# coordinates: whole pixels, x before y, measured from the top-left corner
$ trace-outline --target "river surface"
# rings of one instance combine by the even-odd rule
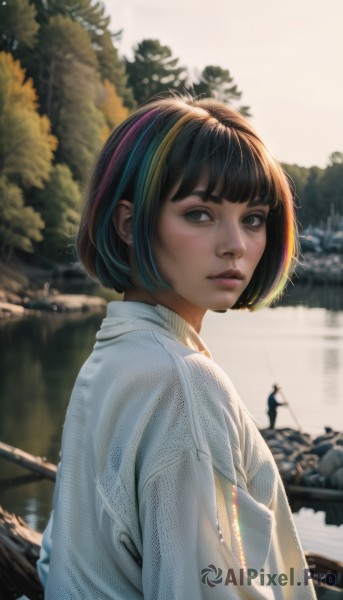
[[[304,431],[315,434],[323,432],[325,425],[343,432],[343,287],[312,288],[296,285],[288,294],[279,307],[252,313],[245,311],[230,311],[225,314],[208,313],[205,319],[202,334],[215,359],[229,375],[248,408],[262,427],[267,426],[266,399],[274,382],[279,384],[291,410],[286,407],[279,408],[277,427],[297,427],[299,423]],[[0,440],[37,455],[44,456],[51,462],[57,462],[63,422],[70,394],[77,372],[91,349],[103,315],[48,315],[0,323]],[[23,516],[32,527],[40,530],[44,527],[51,505],[53,485],[50,481],[31,481],[23,469],[0,458],[0,502],[6,509]],[[330,525],[330,517],[324,513],[302,508],[294,517],[304,548],[343,560],[343,525]]]

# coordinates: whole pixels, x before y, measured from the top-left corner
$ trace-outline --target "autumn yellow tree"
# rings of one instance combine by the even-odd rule
[[[2,207],[6,207],[6,216],[2,210],[0,214],[0,245],[3,253],[9,254],[15,247],[27,251],[33,251],[32,241],[37,241],[42,238],[41,232],[44,224],[39,214],[33,208],[23,213],[25,195],[31,187],[42,188],[50,173],[53,158],[57,145],[57,140],[50,132],[50,124],[47,117],[39,115],[36,95],[31,79],[25,79],[25,72],[10,53],[0,52],[0,175],[1,179],[0,194],[0,200]],[[25,219],[19,217],[19,212],[30,216],[25,227]],[[7,218],[10,213],[11,219]]]
[[[106,126],[103,130],[103,139],[106,139],[112,130],[116,127],[128,117],[129,112],[128,108],[124,105],[123,99],[118,95],[115,86],[108,80],[104,80],[102,83],[99,94],[98,106],[105,118]]]

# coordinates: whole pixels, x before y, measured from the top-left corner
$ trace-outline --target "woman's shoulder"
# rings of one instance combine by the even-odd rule
[[[115,428],[118,422],[130,422],[130,429],[140,431],[141,441],[140,446],[145,448],[145,457],[148,449],[154,450],[154,457],[149,459],[150,464],[159,463],[161,458],[170,459],[181,450],[193,448],[217,458],[223,465],[228,459],[228,453],[239,451],[240,410],[236,392],[229,379],[208,355],[184,344],[163,332],[143,330],[134,330],[123,335],[107,348],[101,380],[109,382],[110,390],[105,399],[106,410],[101,413],[106,416],[106,429],[109,422],[113,422]],[[217,446],[221,447],[220,454]]]
[[[223,408],[230,413],[232,419],[239,418],[243,405],[235,388],[225,371],[210,358],[207,353],[185,345],[178,340],[162,333],[157,332],[146,332],[140,336],[136,331],[135,335],[135,349],[136,355],[135,370],[139,362],[139,368],[147,378],[148,382],[153,386],[158,382],[163,387],[174,386],[174,390],[179,389],[182,397],[189,406],[189,412],[218,413],[219,419],[223,414]]]

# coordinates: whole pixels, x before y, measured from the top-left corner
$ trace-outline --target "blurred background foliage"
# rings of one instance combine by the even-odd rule
[[[0,257],[7,261],[15,254],[35,264],[47,266],[70,259],[70,253],[66,249],[77,228],[83,187],[89,171],[102,144],[110,134],[136,107],[153,95],[173,90],[211,97],[232,105],[249,118],[250,107],[239,104],[242,94],[227,68],[208,65],[192,79],[186,65],[181,65],[170,49],[158,40],[145,39],[134,46],[132,61],[120,56],[117,48],[121,35],[120,31],[113,33],[102,3],[91,0],[4,0],[0,6]],[[304,227],[326,219],[332,209],[343,215],[343,153],[333,152],[325,169],[286,164],[284,168],[294,182],[298,199],[300,224]]]

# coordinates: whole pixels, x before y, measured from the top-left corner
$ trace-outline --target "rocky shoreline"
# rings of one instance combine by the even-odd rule
[[[60,313],[96,311],[104,311],[106,306],[106,302],[103,298],[81,294],[61,294],[56,289],[48,293],[44,289],[33,292],[30,290],[26,291],[23,297],[11,294],[9,298],[7,293],[0,289],[0,319],[11,317],[36,316],[43,312]]]
[[[312,488],[343,490],[343,433],[326,428],[325,433],[315,437],[290,428],[280,429],[262,429],[260,432],[270,449],[277,465],[285,486],[292,484]]]
[[[343,254],[327,254],[311,253],[313,252],[304,254],[296,267],[296,276],[298,281],[308,283],[321,284],[325,283],[343,285]]]
[[[54,272],[50,270],[36,269],[21,265],[10,266],[5,264],[0,264],[0,320],[12,317],[37,316],[43,312],[62,313],[96,311],[105,311],[106,300],[101,297],[85,294],[62,294],[52,283],[57,275],[63,279],[63,272]]]

